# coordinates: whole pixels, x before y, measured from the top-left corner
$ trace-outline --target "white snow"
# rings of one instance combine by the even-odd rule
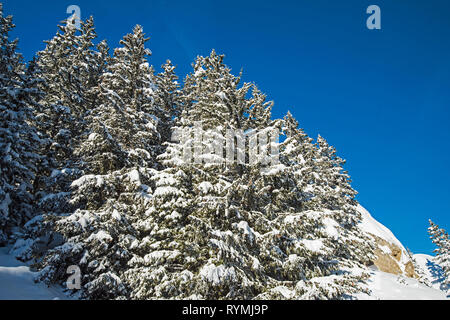
[[[388,228],[383,225],[373,218],[369,212],[365,208],[358,204],[358,210],[362,216],[362,220],[359,226],[364,232],[370,233],[383,239],[393,244],[394,244],[400,248],[406,253],[406,250],[401,243]]]
[[[169,195],[174,195],[183,196],[183,194],[178,188],[167,186],[163,187],[159,187],[155,190],[154,195],[156,197],[163,197]]]
[[[170,219],[174,220],[178,219],[182,217],[182,215],[176,211],[172,211],[172,213],[167,217]]]
[[[401,260],[399,265],[402,270],[405,264],[409,261],[407,251],[402,244],[389,229],[373,218],[369,212],[365,208],[360,205],[358,205],[357,209],[360,213],[362,217],[362,221],[359,225],[360,229],[367,233],[372,234],[381,238],[392,244],[396,245],[398,247],[402,250]]]
[[[210,182],[204,181],[199,184],[198,189],[204,194],[206,194],[210,192],[210,190],[214,190],[214,189],[213,185]]]
[[[99,135],[96,133],[91,133],[88,138],[89,142],[90,141],[96,140],[94,139]]]
[[[110,242],[114,239],[106,232],[107,231],[101,230],[96,233],[91,234],[88,238],[87,241],[89,242],[95,240],[97,240],[101,242]]]
[[[209,263],[202,267],[199,274],[203,279],[214,284],[214,285],[218,285],[222,283],[227,281],[231,281],[236,279],[236,274],[233,266],[229,268],[223,265],[217,266],[211,263]]]
[[[433,256],[425,254],[414,254],[413,257],[416,261],[417,265],[423,270],[425,276],[433,288],[441,290],[447,290],[442,283],[444,279],[443,271],[441,267],[435,262],[435,258]]]
[[[222,91],[220,91],[216,93],[216,97],[217,96],[222,100],[228,100],[226,93]]]
[[[145,254],[144,261],[148,264],[149,264],[153,262],[159,262],[157,261],[163,262],[167,260],[172,260],[176,258],[176,257],[180,255],[180,252],[177,250],[172,251],[170,250],[160,250],[158,251],[154,251],[146,255]]]
[[[392,253],[391,249],[387,246],[379,246],[379,247],[381,250],[382,251],[386,254],[390,255]]]
[[[128,178],[129,176],[130,181],[139,186],[140,185],[141,185],[140,175],[138,170],[135,169],[128,173]]]
[[[253,241],[255,237],[255,233],[253,229],[250,227],[246,221],[240,221],[237,225],[238,229],[242,230],[245,235],[248,236],[248,237],[251,243]]]
[[[423,269],[425,274],[432,286],[431,288],[415,279],[383,272],[377,270],[371,271],[371,277],[368,282],[369,288],[373,293],[369,296],[362,294],[357,297],[361,299],[413,300],[446,299],[445,291],[439,290],[442,279],[439,273],[440,268],[434,261],[432,256],[421,254],[417,254],[413,256],[419,266]],[[403,269],[405,264],[409,259],[405,248],[402,244],[389,229],[373,218],[366,209],[359,205],[358,210],[362,216],[362,220],[359,226],[364,232],[372,234],[387,241],[388,242],[397,246],[403,251],[401,257],[401,263],[398,265]],[[382,246],[379,248],[386,253],[391,253],[390,247]]]
[[[291,298],[295,295],[294,290],[290,290],[290,289],[284,286],[278,286],[272,289],[273,292],[277,292],[281,294],[285,299],[293,299]]]
[[[356,297],[361,300],[443,300],[447,299],[444,292],[436,289],[428,287],[415,279],[396,275],[379,271],[372,271],[370,279],[368,281],[368,287],[371,291],[370,296],[366,294],[357,294]]]
[[[309,250],[315,252],[321,252],[321,251],[323,244],[322,240],[319,239],[313,240],[302,239],[300,242]]]
[[[114,209],[112,214],[112,218],[118,221],[121,221],[122,219],[122,215],[115,209]]]
[[[337,229],[338,225],[338,223],[334,220],[330,218],[324,218],[322,222],[324,226],[324,230],[326,234],[335,239],[339,237],[339,233]]]
[[[71,186],[74,187],[79,187],[87,183],[90,183],[95,182],[95,185],[98,187],[102,186],[104,184],[104,180],[103,176],[99,175],[86,175],[72,182]]]
[[[202,75],[206,72],[201,66],[196,72],[195,70],[194,77],[199,77],[204,76]]]
[[[48,287],[41,283],[36,284],[34,281],[35,273],[30,271],[29,267],[15,259],[12,255],[8,254],[8,248],[2,247],[0,250],[0,300],[53,300],[68,299],[61,289],[54,287]]]

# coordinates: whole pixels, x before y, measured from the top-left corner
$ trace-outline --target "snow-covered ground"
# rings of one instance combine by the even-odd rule
[[[371,271],[371,277],[368,282],[368,287],[371,291],[371,295],[363,294],[357,295],[357,298],[363,300],[443,300],[447,299],[444,292],[435,288],[428,287],[415,279],[383,272],[379,271]]]
[[[36,284],[33,280],[35,274],[30,271],[29,267],[14,258],[12,255],[8,254],[8,248],[2,247],[0,250],[0,300],[44,300],[67,299],[67,296],[60,289],[56,288],[48,287],[42,283]]]
[[[426,277],[432,286],[432,287],[436,289],[445,290],[442,283],[444,279],[443,271],[441,267],[436,263],[434,257],[426,254],[414,254],[413,256],[419,266],[424,272]]]

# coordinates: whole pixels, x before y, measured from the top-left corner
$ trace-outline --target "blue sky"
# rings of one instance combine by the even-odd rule
[[[169,57],[178,67],[178,75],[183,78],[191,69],[191,64],[197,55],[207,55],[212,48],[226,55],[226,62],[236,74],[244,67],[244,81],[253,81],[275,102],[274,116],[278,118],[290,110],[308,134],[314,137],[321,133],[347,161],[347,167],[359,192],[358,200],[380,221],[392,230],[401,241],[414,252],[431,253],[433,247],[426,233],[429,218],[450,230],[450,172],[449,165],[450,147],[450,2],[446,0],[388,0],[347,0],[343,1],[319,0],[274,1],[158,0],[98,1],[90,0],[56,1],[3,0],[5,13],[14,14],[16,26],[12,36],[20,38],[20,50],[28,60],[45,45],[42,41],[54,37],[57,23],[67,17],[66,8],[73,3],[80,7],[82,18],[94,15],[99,39],[107,39],[110,46],[115,47],[122,36],[130,32],[135,24],[141,24],[151,39],[147,45],[153,52],[150,62],[158,68]],[[381,30],[367,30],[365,9],[373,3],[381,8]]]

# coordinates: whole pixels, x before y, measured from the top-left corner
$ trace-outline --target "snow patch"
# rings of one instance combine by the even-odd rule
[[[9,249],[5,247],[0,248],[0,300],[64,300],[69,298],[58,288],[53,286],[49,287],[41,283],[36,284],[33,279],[36,275],[36,273],[30,271],[29,267],[18,261],[12,256],[7,253]]]
[[[396,275],[379,271],[373,271],[368,281],[368,287],[371,291],[370,295],[362,293],[355,296],[361,300],[443,300],[447,299],[444,292],[434,288],[430,288],[415,279]]]
[[[299,241],[309,250],[315,252],[321,252],[322,246],[323,248],[323,243],[321,239],[311,240],[303,239]]]
[[[362,220],[359,226],[361,229],[367,233],[370,233],[383,239],[390,243],[394,244],[400,248],[406,253],[406,250],[401,243],[388,228],[383,225],[373,218],[369,212],[365,208],[358,204],[357,208],[358,212],[362,215]]]
[[[228,281],[232,281],[236,279],[236,275],[234,267],[229,268],[223,265],[216,266],[210,263],[201,268],[199,274],[202,278],[208,282],[210,282],[215,285],[218,285],[224,282]]]

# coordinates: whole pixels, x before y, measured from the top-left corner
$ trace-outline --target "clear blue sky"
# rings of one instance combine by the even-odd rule
[[[135,24],[141,24],[151,39],[147,45],[154,52],[150,62],[158,68],[168,57],[178,66],[178,74],[183,78],[191,69],[190,65],[197,55],[207,55],[212,48],[226,55],[226,62],[236,74],[244,67],[244,81],[253,81],[275,101],[274,116],[281,116],[289,109],[313,138],[320,132],[348,162],[347,167],[359,192],[358,199],[376,218],[392,230],[399,239],[414,252],[430,253],[433,247],[426,233],[429,218],[450,230],[450,122],[450,1],[446,0],[353,0],[237,1],[195,0],[97,1],[93,0],[53,1],[3,0],[6,13],[14,15],[17,27],[12,35],[20,38],[20,49],[27,60],[44,47],[42,40],[49,39],[56,33],[56,24],[67,17],[66,7],[74,3],[81,8],[82,19],[94,15],[99,39],[107,38],[110,47],[115,47],[122,36],[131,31]],[[371,3],[381,7],[382,30],[366,29],[366,9]]]

